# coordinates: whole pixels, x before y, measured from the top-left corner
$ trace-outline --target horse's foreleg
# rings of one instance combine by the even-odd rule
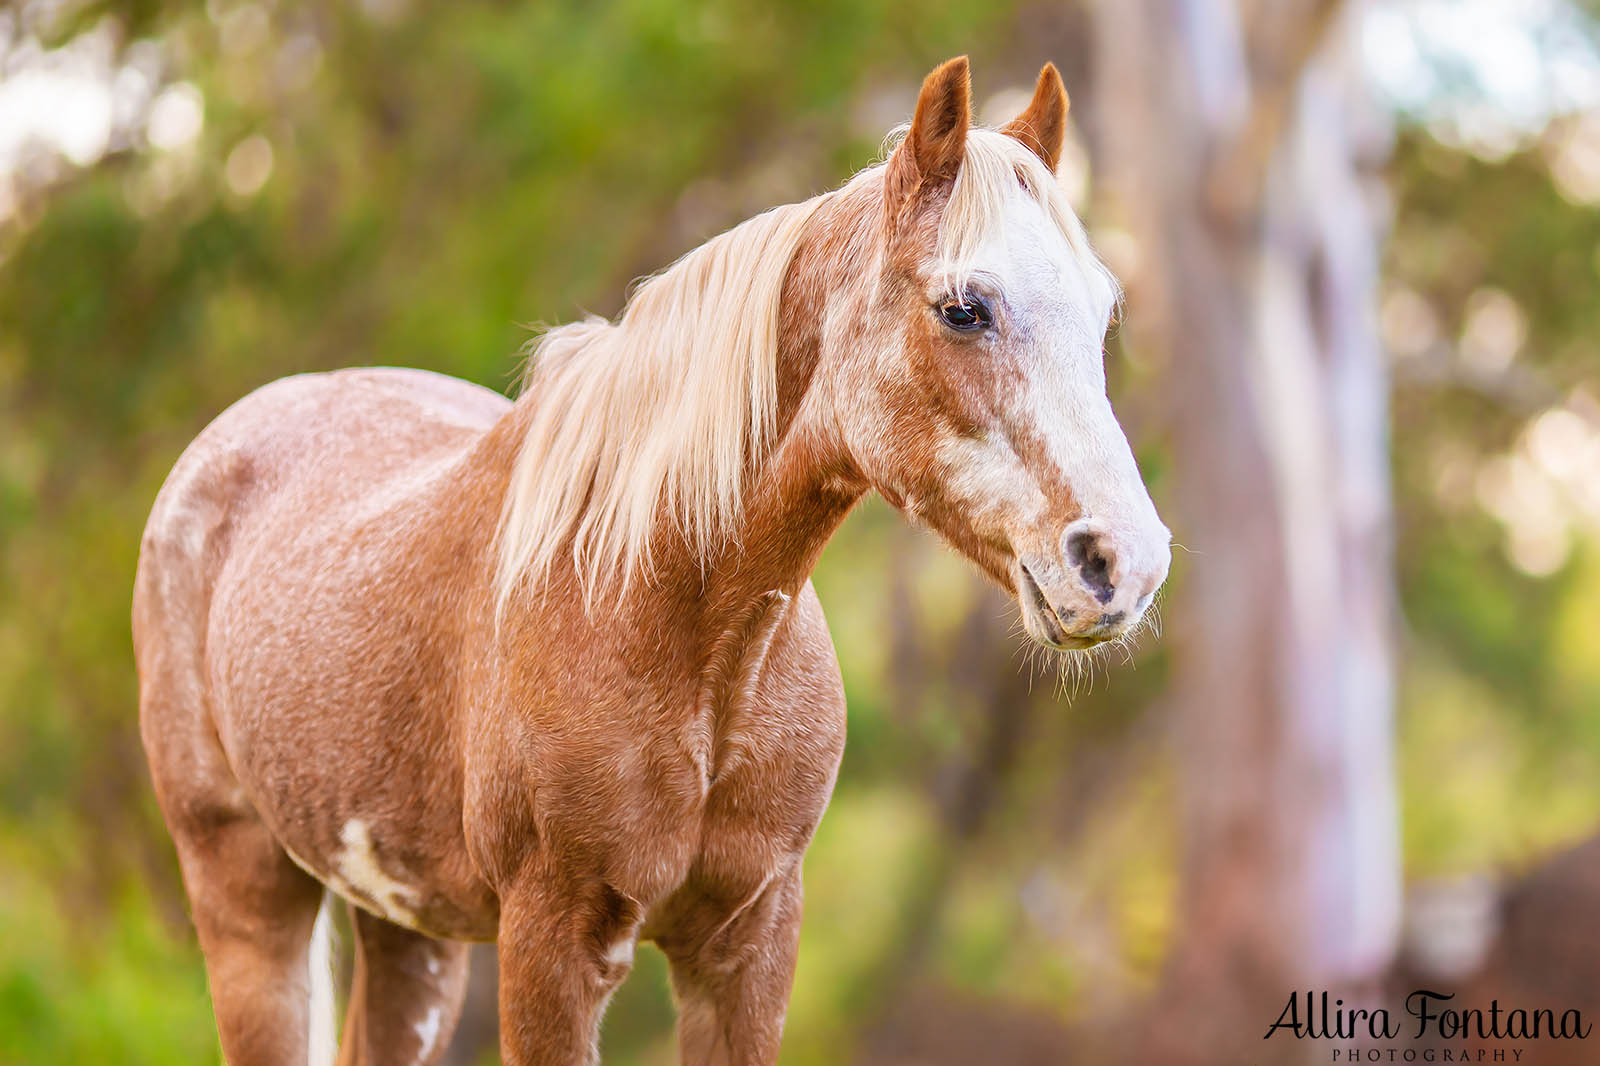
[[[354,980],[339,1058],[339,1066],[430,1066],[443,1056],[459,1017],[467,985],[469,948],[465,944],[434,939],[396,925],[351,906],[352,922],[357,943]]]
[[[669,960],[673,987],[679,1006],[678,1030],[681,1062],[687,1066],[769,1066],[776,1061],[795,968],[802,906],[801,876],[798,862],[790,870],[774,878],[760,894],[733,913],[695,915],[678,934],[665,933],[656,940]]]
[[[530,882],[502,895],[498,945],[501,1056],[506,1066],[589,1066],[597,1061],[598,1023],[608,1000],[631,967],[639,920],[637,906],[600,881],[566,882],[558,889],[542,881]]]

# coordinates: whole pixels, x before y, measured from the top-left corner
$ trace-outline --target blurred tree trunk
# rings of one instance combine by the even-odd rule
[[[1385,138],[1360,95],[1351,6],[1320,0],[1099,0],[1095,127],[1107,186],[1139,249],[1139,268],[1130,278],[1132,343],[1161,361],[1177,406],[1172,412],[1179,613],[1166,627],[1175,654],[1171,701],[1180,785],[1182,846],[1178,930],[1157,1015],[1139,1062],[1234,1062],[1244,1046],[1260,1061],[1263,1035],[1293,988],[1368,988],[1391,957],[1398,922],[1399,882],[1391,750],[1390,532],[1385,371],[1371,311],[1380,224],[1361,189],[1362,167]]]
[[[439,1066],[474,1066],[487,1060],[498,1050],[498,969],[496,947],[493,943],[479,943],[471,946],[469,980],[461,1017],[452,1039]]]

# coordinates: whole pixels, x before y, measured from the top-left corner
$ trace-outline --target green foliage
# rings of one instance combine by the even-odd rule
[[[1420,130],[1404,131],[1390,171],[1397,213],[1386,262],[1386,285],[1419,295],[1440,336],[1431,351],[1403,354],[1397,365],[1394,435],[1399,577],[1408,630],[1401,744],[1407,862],[1418,873],[1519,866],[1561,843],[1592,833],[1600,810],[1595,768],[1600,767],[1600,687],[1596,679],[1595,564],[1592,542],[1580,538],[1569,559],[1549,575],[1532,576],[1518,565],[1508,522],[1540,519],[1521,505],[1509,517],[1485,511],[1494,464],[1527,449],[1530,430],[1549,409],[1576,410],[1595,427],[1600,307],[1595,301],[1600,210],[1569,198],[1552,178],[1551,162],[1567,124],[1559,122],[1530,146],[1503,159],[1485,159],[1439,144]],[[1524,326],[1521,342],[1488,366],[1473,365],[1470,319],[1487,293]],[[1514,467],[1516,479],[1539,479],[1544,463]]]
[[[167,1066],[172,1063],[221,1063],[197,947],[159,925],[150,895],[132,887],[119,890],[104,920],[88,928],[59,899],[30,878],[6,874],[0,894],[0,964],[0,1046],[8,1063],[118,1062],[141,1066]],[[10,869],[26,871],[45,858],[7,846],[3,859]]]

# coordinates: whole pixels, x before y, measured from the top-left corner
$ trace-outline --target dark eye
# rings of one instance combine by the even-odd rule
[[[941,304],[938,309],[941,318],[947,326],[959,332],[976,332],[989,326],[993,320],[989,307],[981,299],[970,296],[964,299],[950,298]]]

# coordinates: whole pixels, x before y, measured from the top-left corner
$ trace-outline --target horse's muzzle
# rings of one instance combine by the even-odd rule
[[[1060,649],[1082,649],[1120,638],[1139,624],[1170,567],[1169,535],[1163,526],[1158,534],[1145,537],[1119,536],[1107,526],[1085,518],[1069,524],[1060,537],[1061,551],[1057,559],[1019,554],[1016,560],[1014,578],[1025,630],[1037,642]]]

